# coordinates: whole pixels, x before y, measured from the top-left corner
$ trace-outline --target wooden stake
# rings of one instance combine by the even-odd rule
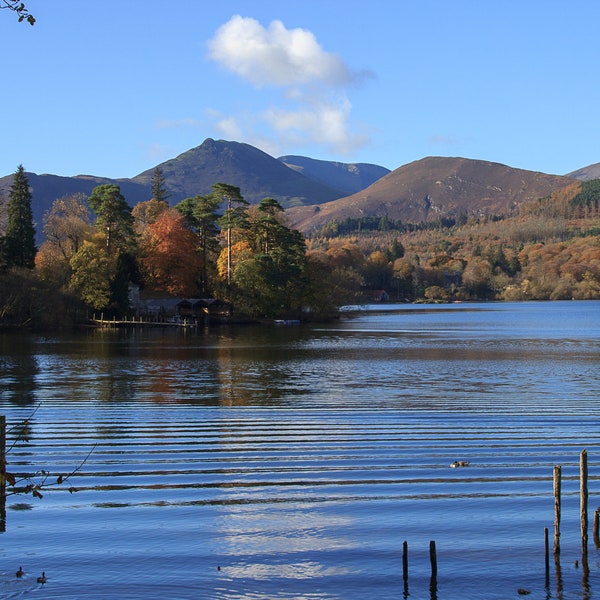
[[[408,545],[407,541],[403,541],[403,580],[405,584],[405,586],[408,580]]]
[[[431,567],[430,590],[430,600],[437,600],[437,562],[435,541],[431,540],[430,543],[430,557]]]
[[[437,567],[436,546],[435,541],[431,539],[430,544],[430,551],[431,573],[431,577],[432,581],[435,581],[437,574]]]
[[[580,512],[581,534],[582,562],[582,568],[585,574],[589,570],[589,567],[587,557],[588,535],[588,477],[587,454],[587,450],[581,450],[580,459]]]
[[[5,415],[0,415],[0,531],[6,531],[6,468],[7,464],[6,455],[6,419]]]
[[[553,477],[554,507],[554,512],[555,516],[554,521],[554,549],[555,561],[557,560],[560,553],[560,530],[561,508],[561,465],[554,466]]]
[[[593,537],[596,548],[600,548],[600,509],[596,509],[594,514],[593,529]]]
[[[549,570],[550,572],[549,563],[549,534],[548,529],[546,526],[544,529],[544,541],[545,563],[545,570],[546,584],[549,585]]]

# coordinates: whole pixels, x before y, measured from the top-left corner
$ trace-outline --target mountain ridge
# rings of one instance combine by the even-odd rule
[[[465,214],[490,214],[513,211],[521,203],[547,195],[557,188],[577,180],[586,180],[600,174],[600,163],[586,167],[565,176],[553,175],[518,169],[497,163],[459,157],[427,157],[401,166],[393,171],[370,163],[345,163],[319,160],[295,155],[288,155],[275,158],[248,144],[207,138],[202,144],[131,178],[113,179],[91,175],[68,177],[46,174],[27,173],[33,196],[32,207],[39,237],[41,232],[44,215],[54,200],[68,194],[81,193],[88,197],[95,186],[110,183],[119,185],[124,196],[131,206],[151,198],[151,181],[155,168],[161,168],[172,205],[187,197],[209,193],[214,183],[221,182],[239,187],[243,196],[251,203],[257,203],[265,197],[273,197],[285,208],[290,224],[304,232],[313,231],[329,220],[375,215],[414,222],[431,220],[443,216],[454,217]],[[13,174],[0,178],[0,194],[7,198]]]
[[[317,206],[292,208],[285,212],[291,225],[307,235],[330,223],[348,218],[385,217],[404,222],[419,223],[444,218],[457,219],[463,216],[504,215],[514,213],[522,203],[544,197],[556,190],[573,183],[573,178],[517,169],[502,164],[459,157],[425,157],[394,170],[358,193]]]
[[[32,210],[40,238],[44,215],[54,201],[62,196],[79,193],[89,196],[94,187],[104,184],[115,184],[119,186],[124,197],[131,206],[151,198],[151,182],[154,171],[157,167],[162,170],[166,186],[170,195],[169,202],[175,204],[185,198],[209,193],[213,184],[221,182],[239,187],[244,198],[251,204],[259,203],[264,197],[273,197],[285,208],[298,205],[322,203],[345,196],[347,192],[300,173],[283,162],[248,144],[207,138],[202,144],[131,178],[112,179],[88,174],[70,177],[26,172],[32,192]],[[0,196],[7,197],[12,183],[13,174],[0,178]],[[370,184],[384,167],[369,165],[376,175],[361,174]],[[345,163],[331,163],[330,172],[341,169],[347,170]]]

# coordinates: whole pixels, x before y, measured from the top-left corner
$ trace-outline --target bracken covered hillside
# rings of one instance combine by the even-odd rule
[[[572,183],[572,178],[512,168],[502,164],[462,158],[442,157],[428,157],[396,169],[367,188],[350,196],[317,206],[298,207],[286,211],[290,225],[309,235],[332,222],[339,222],[349,218],[382,217],[407,223],[419,223],[451,218],[455,220],[487,215],[514,215],[522,204],[545,196]]]

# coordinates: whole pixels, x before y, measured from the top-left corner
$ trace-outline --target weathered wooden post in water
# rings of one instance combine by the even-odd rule
[[[593,535],[594,543],[596,548],[600,548],[600,508],[595,510],[594,516],[593,527]]]
[[[6,531],[6,451],[6,418],[4,415],[0,415],[0,531]]]
[[[408,542],[404,540],[403,545],[403,553],[402,557],[403,573],[403,597],[405,600],[409,597],[408,584]]]
[[[588,543],[588,477],[587,454],[587,450],[583,449],[580,455],[580,513],[581,535],[582,561],[582,568],[585,574],[589,572],[588,557],[588,553],[587,549]]]
[[[430,540],[430,558],[431,568],[430,591],[430,600],[437,600],[437,566],[436,545],[434,540]]]
[[[430,553],[431,571],[431,575],[433,581],[437,578],[437,567],[436,546],[435,541],[431,539],[430,544]]]
[[[560,553],[560,530],[561,508],[561,465],[554,466],[553,477],[554,507],[554,552],[555,562],[558,562]]]
[[[544,529],[544,543],[545,565],[545,576],[546,588],[550,587],[549,586],[549,577],[550,573],[549,558],[549,542],[548,529],[546,526]]]

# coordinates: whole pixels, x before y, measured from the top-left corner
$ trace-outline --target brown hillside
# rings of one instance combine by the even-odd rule
[[[600,178],[600,163],[596,163],[591,165],[584,167],[572,172],[567,174],[568,177],[572,177],[579,180],[584,181],[588,181]]]
[[[333,221],[342,221],[347,218],[376,217],[384,216],[407,223],[417,223],[435,220],[440,217],[455,218],[462,215],[470,216],[487,214],[504,215],[513,213],[520,204],[546,196],[556,190],[573,183],[572,178],[517,169],[496,163],[462,158],[444,157],[428,157],[396,169],[367,188],[350,196],[315,206],[296,207],[286,211],[289,224],[307,234]]]

